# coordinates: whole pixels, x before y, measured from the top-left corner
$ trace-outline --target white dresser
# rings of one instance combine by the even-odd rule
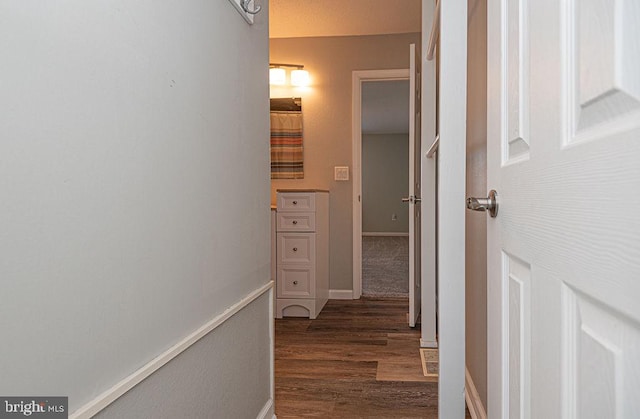
[[[328,300],[329,288],[329,192],[321,190],[277,190],[276,236],[276,317],[307,317],[315,319]]]

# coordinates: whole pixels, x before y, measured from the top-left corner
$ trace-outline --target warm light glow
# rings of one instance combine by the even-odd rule
[[[272,85],[284,85],[286,82],[286,73],[285,69],[281,68],[270,68],[269,71],[269,83]]]
[[[309,72],[305,70],[304,70],[296,69],[298,70],[293,70],[291,73],[291,85],[294,86],[301,87],[308,86],[310,81],[309,76]]]

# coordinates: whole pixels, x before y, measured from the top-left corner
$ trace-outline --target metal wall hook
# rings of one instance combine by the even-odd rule
[[[249,4],[253,1],[251,0],[240,0],[240,3],[242,8],[246,13],[254,15],[258,13],[262,10],[262,6],[256,6],[253,10],[249,9]]]

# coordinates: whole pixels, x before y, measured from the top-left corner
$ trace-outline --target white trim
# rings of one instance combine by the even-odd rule
[[[408,237],[410,233],[406,232],[362,232],[362,237]]]
[[[508,340],[508,290],[504,282],[505,256],[502,251],[499,223],[488,219],[487,224],[487,405],[488,410],[494,419],[509,419],[509,363]],[[499,190],[502,160],[501,151],[501,142],[505,135],[502,119],[506,106],[504,87],[502,80],[506,75],[506,36],[507,11],[503,2],[487,2],[487,146],[486,150],[487,176],[487,190],[494,189]]]
[[[441,2],[441,26],[439,50],[439,130],[440,140],[438,152],[438,229],[437,258],[438,280],[438,333],[439,351],[438,418],[443,419],[463,417],[465,406],[464,394],[460,391],[465,386],[465,225],[466,173],[467,35],[467,0],[449,0]]]
[[[420,341],[420,346],[423,348],[438,348],[438,344],[437,340],[426,340],[421,338]]]
[[[354,299],[353,295],[354,295],[352,290],[329,290],[329,299],[338,300],[349,300]]]
[[[361,176],[361,143],[362,139],[361,112],[361,105],[362,83],[366,81],[380,81],[403,80],[409,79],[409,69],[392,69],[388,70],[374,70],[352,71],[352,156],[353,178],[353,190],[352,194],[353,206],[353,299],[359,299],[362,293],[362,214],[361,200],[360,199],[362,193]]]
[[[91,418],[138,384],[155,372],[223,323],[266,292],[273,289],[273,281],[269,281],[268,283],[253,291],[224,311],[176,344],[118,383],[72,413],[69,417],[71,419],[78,419]],[[269,298],[270,312],[273,310],[272,303],[273,298]],[[272,384],[271,393],[273,399],[273,384]],[[271,367],[273,373],[273,362]]]
[[[472,419],[487,419],[486,411],[483,405],[478,392],[470,374],[467,368],[465,371],[465,397],[466,403]]]
[[[257,419],[268,419],[275,418],[274,409],[274,399],[270,398],[265,404],[264,406],[257,416]]]
[[[272,414],[274,419],[276,418],[275,413],[275,341],[275,307],[276,297],[275,282],[271,281],[271,286],[269,290],[269,310],[268,317],[269,321],[270,349],[270,400],[273,404],[272,409],[268,411]]]

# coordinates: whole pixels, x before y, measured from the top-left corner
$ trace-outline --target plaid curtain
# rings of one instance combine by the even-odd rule
[[[270,143],[271,165],[271,179],[304,179],[303,163],[302,112],[298,111],[271,111],[271,138]]]

